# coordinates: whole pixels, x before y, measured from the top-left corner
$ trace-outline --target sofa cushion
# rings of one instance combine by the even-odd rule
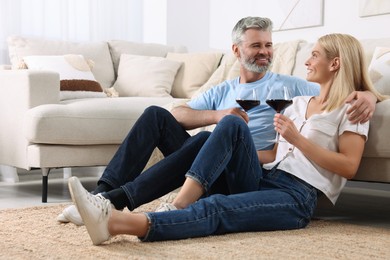
[[[366,39],[360,40],[360,44],[361,43],[364,50],[366,56],[366,60],[367,64],[368,65],[372,58],[376,48],[379,47],[389,47],[390,49],[390,38],[380,38],[376,39]]]
[[[81,54],[87,59],[94,61],[95,65],[92,69],[92,72],[97,80],[104,89],[112,86],[115,80],[115,76],[110,53],[107,42],[90,42],[76,43],[57,40],[48,40],[36,38],[31,38],[16,36],[10,36],[7,40],[11,64],[13,68],[17,68],[22,61],[23,57],[33,55],[54,55],[77,54]]]
[[[65,145],[87,145],[110,144],[120,144],[123,140],[133,125],[146,108],[151,105],[163,106],[175,100],[170,97],[159,98],[151,97],[147,98],[137,97],[124,97],[122,98],[104,98],[67,100],[57,104],[48,104],[35,107],[27,111],[24,122],[24,126],[25,136],[29,142],[33,143]]]
[[[365,145],[363,156],[367,157],[390,158],[390,138],[385,138],[389,136],[390,114],[390,109],[389,111],[390,103],[390,98],[381,102],[377,103],[375,111],[373,116],[370,120],[370,128],[368,136],[368,140]]]
[[[312,50],[314,46],[314,43],[300,42],[296,55],[295,64],[294,68],[291,75],[299,77],[303,79],[306,79],[307,73],[307,67],[305,66],[305,62],[307,61],[311,54]]]
[[[381,93],[386,95],[390,95],[390,48],[382,47],[377,47],[374,53],[371,61],[369,67],[369,74],[374,85],[377,90]]]
[[[125,96],[159,97],[170,96],[173,83],[178,70],[183,63],[160,57],[144,56],[138,55],[122,54],[120,60],[118,72],[118,77],[114,85],[115,90],[118,91],[120,97]]]
[[[109,47],[116,75],[117,75],[120,61],[121,54],[128,54],[148,56],[162,57],[166,57],[168,52],[187,52],[187,49],[183,46],[173,46],[154,43],[140,43],[121,40],[113,40],[108,42]]]
[[[88,64],[82,55],[52,55],[48,56],[25,56],[23,59],[28,69],[41,70],[50,70],[59,73],[60,79],[60,100],[79,98],[106,97],[106,95],[100,85],[96,80]]]
[[[274,44],[274,54],[272,64],[270,70],[273,72],[282,74],[291,75],[295,65],[296,66],[306,69],[305,62],[300,60],[296,62],[296,58],[298,59],[297,55],[297,51],[301,43],[305,41],[302,40],[294,40],[292,41],[282,42]]]
[[[229,80],[239,76],[239,69],[240,67],[239,62],[233,53],[228,53],[223,56],[219,66],[205,83],[193,94],[192,98],[196,98],[201,93],[205,92],[211,88],[226,80]]]
[[[222,57],[222,53],[211,53],[167,53],[167,59],[183,62],[183,64],[179,70],[173,84],[171,95],[176,98],[191,98],[194,93],[207,81],[217,68],[220,62]]]

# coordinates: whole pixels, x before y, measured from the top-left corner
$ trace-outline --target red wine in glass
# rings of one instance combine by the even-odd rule
[[[277,99],[269,99],[265,102],[270,106],[278,113],[279,113],[286,108],[292,104],[294,102],[290,99],[291,100]]]
[[[257,97],[257,94],[255,89],[249,90],[245,89],[241,89],[237,98],[236,97],[236,101],[246,112],[255,107],[259,105],[260,105],[260,101]]]
[[[260,105],[260,101],[258,100],[250,100],[236,99],[236,102],[246,111],[247,111],[259,105]]]
[[[268,94],[266,99],[266,103],[271,107],[278,113],[281,113],[282,111],[293,103],[290,92],[289,91],[287,87],[282,85],[276,85],[278,86],[273,86]],[[279,134],[277,131],[276,136],[277,137],[273,140],[268,140],[271,142],[278,143],[279,141]]]

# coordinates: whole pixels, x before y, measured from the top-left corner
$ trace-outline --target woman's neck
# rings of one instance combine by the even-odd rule
[[[333,82],[329,81],[328,82],[320,84],[320,94],[316,97],[315,98],[318,104],[323,106],[326,105],[326,104],[328,100],[329,94],[332,84],[332,83]]]

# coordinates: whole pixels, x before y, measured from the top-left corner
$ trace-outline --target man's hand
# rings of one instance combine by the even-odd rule
[[[217,110],[218,116],[217,122],[219,122],[224,116],[229,115],[235,115],[241,117],[247,124],[249,121],[249,117],[247,113],[241,109],[236,107],[235,108],[231,108],[223,110]]]
[[[371,92],[367,91],[354,91],[349,95],[345,101],[346,103],[350,103],[353,105],[348,109],[347,114],[349,115],[348,119],[354,124],[359,122],[364,123],[371,119],[374,113],[377,99]]]

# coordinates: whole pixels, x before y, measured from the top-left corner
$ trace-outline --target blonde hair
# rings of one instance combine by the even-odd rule
[[[334,77],[332,85],[327,98],[328,101],[324,108],[326,111],[331,111],[341,106],[344,102],[347,96],[354,91],[370,91],[376,96],[378,101],[381,101],[387,98],[387,97],[379,93],[374,87],[368,74],[365,58],[364,51],[359,41],[351,35],[345,34],[328,34],[319,38],[318,43],[324,50],[328,59],[333,59],[338,57],[340,61],[340,66]]]

